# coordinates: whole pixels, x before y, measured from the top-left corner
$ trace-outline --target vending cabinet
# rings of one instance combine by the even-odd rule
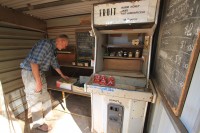
[[[91,93],[92,113],[92,132],[105,133],[138,133],[143,132],[144,123],[145,121],[148,102],[153,102],[156,96],[156,94],[153,87],[149,87],[150,80],[149,78],[151,58],[152,38],[157,24],[157,20],[159,5],[159,0],[141,0],[139,1],[119,2],[99,4],[94,5],[92,19],[92,29],[91,33],[95,38],[95,56],[94,71],[90,79],[86,84],[86,91]]]

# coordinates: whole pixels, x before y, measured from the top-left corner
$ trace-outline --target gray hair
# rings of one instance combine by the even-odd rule
[[[68,36],[64,34],[61,34],[57,36],[57,38],[61,38],[64,39],[69,40],[69,37]]]

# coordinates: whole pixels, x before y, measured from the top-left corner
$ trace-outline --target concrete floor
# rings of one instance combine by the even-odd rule
[[[66,99],[66,107],[65,111],[61,105],[62,104],[59,104],[58,100],[53,99],[53,111],[54,117],[50,120],[45,123],[50,124],[51,124],[53,128],[52,130],[47,133],[92,133],[91,132],[91,102],[89,97],[86,97],[75,95],[70,94]],[[21,121],[24,132],[25,133],[46,133],[36,129],[30,129],[31,120],[31,116],[27,111],[17,117],[21,120]],[[61,96],[62,95],[55,94],[57,98],[60,98]]]

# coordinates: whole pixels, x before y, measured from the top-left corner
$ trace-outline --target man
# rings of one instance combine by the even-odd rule
[[[63,74],[59,67],[59,65],[54,54],[54,52],[56,48],[60,50],[65,49],[68,45],[68,36],[64,35],[59,35],[54,42],[50,40],[46,39],[41,40],[36,43],[28,55],[25,59],[20,65],[22,69],[22,79],[25,87],[26,99],[32,115],[33,127],[43,131],[48,131],[52,128],[46,124],[45,125],[45,121],[43,117],[43,109],[44,111],[45,119],[49,118],[51,114],[51,109],[52,109],[50,97],[48,92],[47,91],[47,85],[44,73],[44,71],[48,71],[50,66],[52,66],[58,73],[62,78],[67,79],[69,78]]]

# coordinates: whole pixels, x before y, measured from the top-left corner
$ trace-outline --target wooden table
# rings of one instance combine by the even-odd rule
[[[66,99],[70,94],[74,94],[83,96],[90,97],[90,96],[91,95],[77,92],[72,91],[74,90],[69,90],[56,87],[56,81],[60,79],[62,77],[58,76],[49,76],[46,78],[47,82],[47,87],[51,95],[51,91],[58,91],[62,93],[62,98],[65,106],[64,107],[65,109],[66,105]],[[64,93],[69,93],[67,95]]]

